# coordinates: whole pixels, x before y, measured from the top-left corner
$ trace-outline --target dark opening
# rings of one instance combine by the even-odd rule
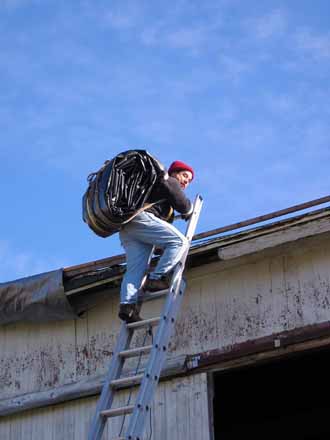
[[[214,374],[214,410],[215,440],[253,439],[330,440],[330,350],[323,350],[298,356],[289,359],[273,361],[269,363]]]

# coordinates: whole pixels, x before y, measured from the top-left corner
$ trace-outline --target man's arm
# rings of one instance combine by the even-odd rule
[[[167,178],[169,179],[164,180],[163,184],[166,191],[166,197],[174,209],[185,217],[189,218],[193,210],[193,205],[189,199],[186,196],[181,188],[180,184],[177,179],[171,177]]]

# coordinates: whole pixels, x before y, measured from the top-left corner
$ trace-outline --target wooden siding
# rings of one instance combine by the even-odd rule
[[[234,345],[275,334],[330,321],[329,281],[330,253],[330,239],[328,234],[322,234],[316,237],[302,239],[269,249],[258,247],[258,252],[253,252],[246,254],[246,244],[240,257],[236,244],[234,257],[228,250],[226,260],[197,267],[187,272],[188,287],[170,348],[170,358],[174,358],[218,349],[229,352]],[[23,400],[33,393],[55,390],[68,385],[95,378],[105,373],[109,363],[120,323],[117,317],[119,295],[109,295],[109,299],[87,313],[85,317],[77,320],[44,324],[17,324],[0,327],[0,401],[16,396]],[[161,439],[186,438],[206,439],[208,435],[206,377],[202,374],[163,382],[158,390],[154,408],[153,422],[154,438]],[[16,440],[34,438],[57,439],[84,438],[91,415],[95,408],[96,398],[81,398],[75,401],[0,418],[0,438]],[[143,316],[148,317],[157,315],[162,301],[146,303],[143,309]],[[143,333],[136,336],[136,344],[140,345],[143,339]],[[177,421],[182,419],[188,422],[179,427]],[[199,427],[202,433],[193,434]],[[175,437],[177,431],[182,436]]]
[[[161,383],[157,390],[156,396],[152,407],[151,416],[147,423],[144,440],[180,440],[184,439],[197,440],[210,440],[207,394],[207,381],[206,374],[194,375]],[[0,438],[8,440],[76,440],[86,439],[90,423],[96,407],[96,398],[87,398],[59,405],[25,412],[24,414],[11,416],[0,419]],[[113,440],[120,432],[122,418],[109,419],[103,436],[104,440]],[[128,392],[121,392],[119,401],[123,404],[127,402]]]
[[[330,308],[329,295],[330,239],[306,246],[298,243],[290,249],[270,256],[262,255],[235,261],[235,265],[226,268],[226,262],[220,262],[196,268],[188,272],[188,287],[170,348],[170,355],[174,357],[184,354],[193,354],[212,349],[229,347],[234,344],[284,331],[330,320]],[[17,395],[50,389],[102,374],[106,371],[120,324],[117,317],[118,297],[110,296],[109,300],[87,313],[85,317],[77,320],[44,324],[17,324],[0,327],[0,398],[4,399]],[[161,301],[144,305],[143,314],[148,317],[157,315]],[[142,338],[140,334],[137,343],[141,344]]]

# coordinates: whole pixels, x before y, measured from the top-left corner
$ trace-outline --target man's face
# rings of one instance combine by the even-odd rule
[[[177,171],[172,173],[171,176],[175,178],[179,181],[180,185],[183,190],[187,188],[187,187],[191,182],[193,178],[193,176],[191,172],[186,170],[180,170],[182,171]]]

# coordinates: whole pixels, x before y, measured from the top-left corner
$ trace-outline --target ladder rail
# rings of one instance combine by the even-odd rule
[[[203,203],[203,199],[201,195],[197,195],[195,199],[194,204],[193,212],[187,226],[186,232],[185,234],[190,243],[192,242],[192,239],[195,233],[195,229],[196,229],[200,214]]]
[[[182,302],[186,284],[182,277],[189,250],[188,248],[181,258],[174,271],[172,278],[172,282],[163,309],[161,322],[158,327],[154,342],[144,376],[139,389],[133,413],[130,418],[130,422],[126,433],[125,438],[134,440],[140,438],[143,434],[146,417],[149,414],[151,402],[160,377],[160,373],[167,356],[167,351],[169,342],[176,319],[179,310]],[[194,209],[186,231],[186,236],[190,244],[194,234],[203,201],[201,197],[197,195],[194,205]]]
[[[106,421],[106,418],[101,415],[101,412],[111,407],[113,401],[115,389],[111,385],[111,381],[119,378],[123,368],[124,360],[119,354],[123,349],[123,347],[127,348],[132,340],[133,332],[128,329],[124,323],[121,326],[119,335],[104,384],[103,385],[102,390],[90,428],[88,438],[88,440],[100,440],[103,432]]]
[[[131,414],[127,431],[124,436],[120,437],[121,440],[140,440],[143,434],[146,418],[149,413],[155,390],[158,384],[162,368],[166,359],[170,339],[183,298],[186,284],[182,277],[189,250],[188,246],[175,267],[160,318],[151,318],[149,326],[158,325],[156,333],[149,355],[144,374],[135,376],[131,378],[120,378],[125,360],[129,355],[144,349],[129,349],[134,330],[142,327],[142,324],[128,324],[122,322],[119,335],[110,364],[109,368],[89,431],[88,440],[100,440],[108,417],[129,413]],[[125,384],[125,381],[140,382],[139,390],[135,404],[120,408],[111,409],[115,392],[119,388],[115,385]],[[197,195],[194,202],[192,214],[187,225],[185,236],[190,244],[194,235],[203,202],[202,196]]]
[[[164,316],[167,316],[160,325],[157,331],[153,348],[150,354],[149,360],[140,387],[136,400],[135,407],[132,416],[130,417],[130,421],[126,435],[126,438],[137,438],[142,435],[146,417],[149,413],[152,399],[160,378],[160,373],[167,356],[168,346],[176,316],[182,301],[185,287],[184,281],[182,281],[179,289],[182,293],[178,295],[175,303],[171,302],[169,306],[168,311]]]

